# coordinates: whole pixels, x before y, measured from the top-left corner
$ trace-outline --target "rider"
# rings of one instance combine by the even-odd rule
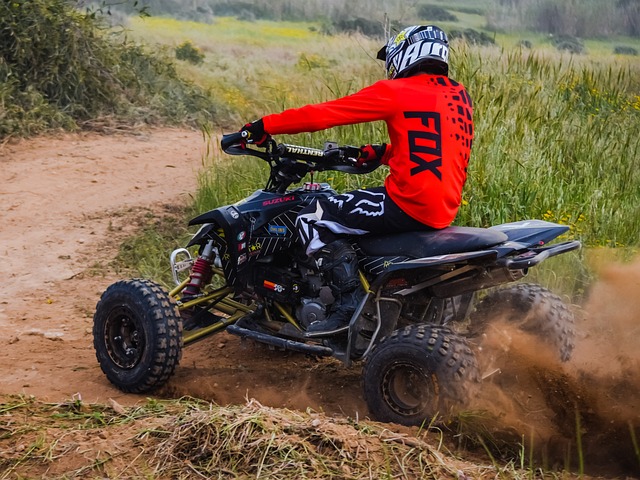
[[[344,235],[440,229],[452,224],[461,202],[461,193],[465,182],[474,132],[471,100],[463,85],[448,77],[449,44],[445,32],[432,25],[408,27],[389,39],[379,52],[377,58],[385,61],[387,78],[343,98],[268,115],[243,127],[251,144],[264,145],[271,134],[291,134],[316,131],[342,125],[385,120],[391,144],[365,145],[360,150],[359,165],[376,159],[390,168],[383,186],[358,190],[315,200],[301,211],[297,219],[298,233],[306,253],[314,258],[320,270],[327,276],[335,301],[327,318],[310,324],[308,332],[330,332],[346,327],[359,302],[361,293],[356,254]]]

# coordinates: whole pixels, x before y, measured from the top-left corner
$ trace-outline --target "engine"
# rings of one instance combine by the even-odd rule
[[[323,321],[326,317],[326,305],[318,298],[313,299],[311,298],[303,298],[296,310],[296,316],[298,320],[305,328],[315,321]]]
[[[255,293],[283,304],[294,305],[297,320],[305,327],[316,321],[322,320],[326,318],[328,306],[334,302],[334,298],[328,286],[324,285],[321,275],[313,270],[302,268],[300,272],[282,267],[277,267],[272,264],[265,264],[255,267],[254,272],[254,289]]]
[[[289,304],[298,302],[304,290],[303,285],[302,278],[290,270],[282,267],[277,267],[272,264],[257,264],[254,270],[254,277],[253,284],[255,292],[263,296],[280,302]]]
[[[335,300],[328,286],[323,286],[318,292],[318,296],[313,298],[302,298],[296,310],[296,316],[298,320],[305,328],[315,321],[321,321],[325,319],[327,315],[328,306],[332,304]]]

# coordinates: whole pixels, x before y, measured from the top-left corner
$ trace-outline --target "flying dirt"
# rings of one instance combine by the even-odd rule
[[[640,351],[637,344],[640,331],[640,260],[628,264],[608,266],[599,272],[599,279],[591,288],[586,302],[578,308],[576,345],[570,363],[559,363],[551,351],[547,351],[525,333],[506,323],[499,322],[493,325],[495,333],[487,336],[482,347],[492,351],[491,360],[485,367],[485,372],[494,372],[483,383],[483,397],[478,399],[476,407],[490,413],[493,419],[489,424],[504,436],[505,445],[513,446],[517,438],[535,452],[546,465],[560,466],[570,457],[576,465],[581,454],[587,471],[602,474],[640,474],[640,451],[637,446],[640,435]]]

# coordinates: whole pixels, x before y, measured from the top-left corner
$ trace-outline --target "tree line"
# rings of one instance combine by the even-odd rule
[[[605,38],[617,35],[625,35],[633,37],[640,37],[640,0],[495,0],[495,4],[487,11],[487,25],[489,29],[510,31],[519,30],[528,30],[555,35],[569,35],[584,38]]]
[[[142,8],[151,15],[169,15],[177,18],[201,21],[213,20],[216,16],[233,16],[248,20],[262,19],[300,21],[322,21],[342,32],[341,24],[366,34],[383,33],[382,26],[384,18],[388,17],[399,26],[421,21],[439,21],[447,18],[454,19],[456,12],[477,13],[485,16],[487,29],[491,31],[518,31],[527,30],[556,35],[569,35],[584,38],[601,38],[616,35],[640,36],[640,0],[486,0],[482,2],[469,2],[468,6],[460,6],[461,2],[450,4],[441,0],[419,0],[413,3],[400,0],[288,0],[102,0],[101,5],[131,13]],[[442,17],[435,18],[432,12],[445,12]],[[82,5],[88,2],[77,2]]]

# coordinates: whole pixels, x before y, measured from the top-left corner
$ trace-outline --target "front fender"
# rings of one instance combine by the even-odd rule
[[[188,245],[204,244],[205,236],[214,239],[214,243],[219,243],[222,263],[225,276],[229,285],[238,288],[244,284],[244,278],[247,274],[248,242],[248,225],[242,213],[233,205],[229,205],[212,210],[191,220],[188,225],[204,224],[191,240]]]
[[[187,244],[186,248],[196,245],[200,245],[207,242],[204,241],[204,239],[210,235],[208,234],[218,226],[212,223],[208,223],[201,226],[197,232],[193,236]]]

